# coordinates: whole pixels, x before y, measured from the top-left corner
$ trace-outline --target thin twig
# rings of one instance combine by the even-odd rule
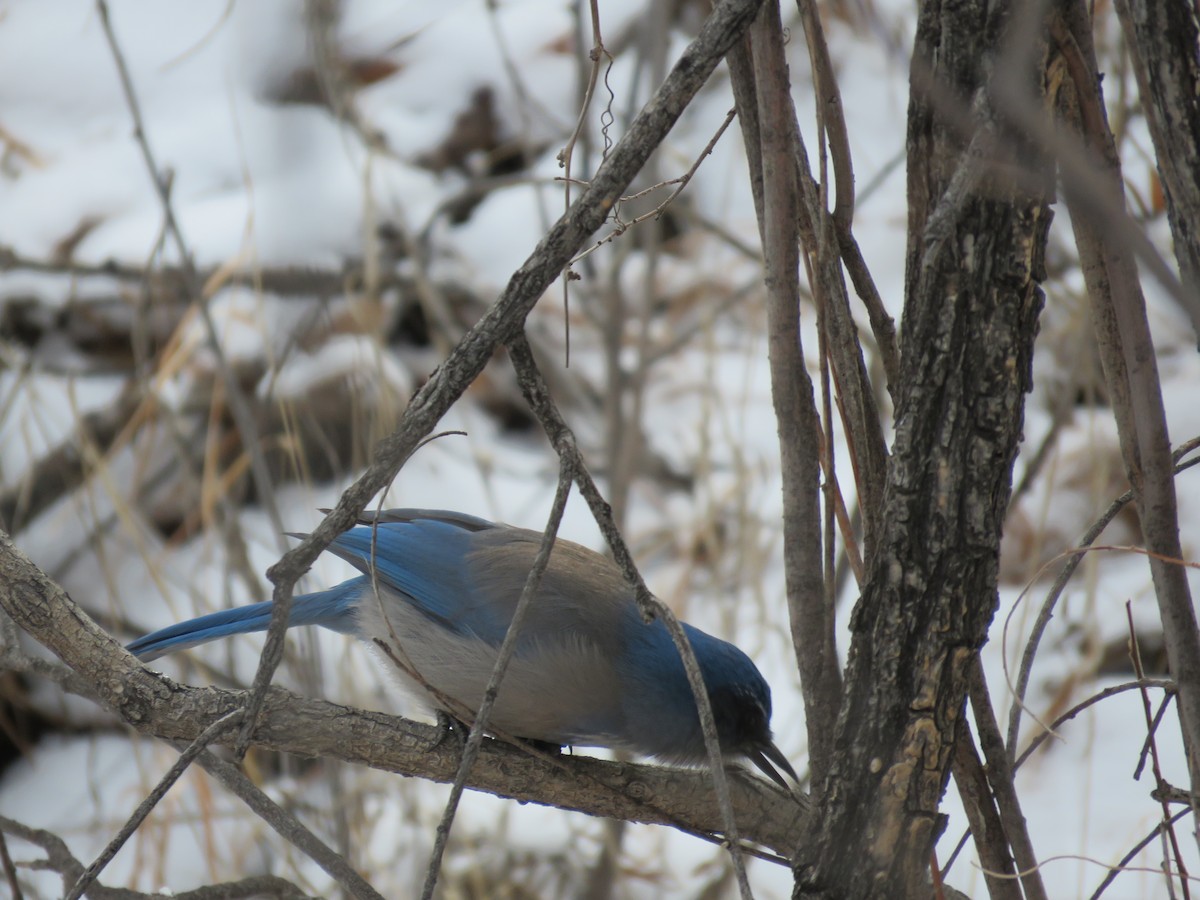
[[[607,58],[609,68],[613,63],[613,58],[605,46],[603,40],[598,0],[590,0],[593,45],[589,53],[591,65],[575,128],[557,158],[560,166],[564,171],[564,187],[563,191],[564,209],[569,210],[571,206],[571,169],[575,146],[583,132],[598,78],[602,59]],[[565,366],[570,366],[570,284],[573,279],[569,262],[564,270],[564,276],[562,284],[563,294],[565,345]],[[608,149],[608,139],[606,133],[605,156]]]
[[[281,900],[311,900],[293,883],[273,875],[257,875],[235,881],[213,884],[172,894],[174,900],[237,900],[267,896]],[[29,868],[42,869],[58,872],[64,883],[76,881],[84,867],[59,836],[40,828],[33,828],[0,815],[0,834],[9,834],[42,849],[47,858],[31,864]],[[94,900],[146,900],[162,897],[161,893],[149,894],[123,888],[110,888],[96,882],[88,889],[88,896]],[[19,892],[13,895],[14,900],[20,900]]]
[[[364,900],[383,900],[382,896],[340,855],[329,847],[290,812],[281,807],[251,781],[240,768],[219,758],[210,751],[204,750],[199,754],[198,762],[204,769],[244,802],[247,806],[280,835],[299,849],[337,882],[350,896]]]
[[[614,208],[614,216],[617,216],[617,225],[606,235],[581,252],[571,262],[571,266],[590,255],[601,247],[623,235],[633,227],[649,219],[660,219],[669,207],[689,184],[703,162],[713,151],[715,147],[736,116],[736,109],[730,109],[720,126],[686,172],[681,176],[657,183],[634,194],[622,197]],[[667,186],[675,186],[674,190],[661,202],[651,210],[638,216],[627,222],[622,221],[617,214],[621,203],[633,201]]]
[[[18,878],[18,874],[10,854],[4,832],[0,828],[0,862],[3,866],[4,872],[11,892],[12,900],[23,900],[23,895]]]
[[[564,169],[565,179],[569,185],[571,177],[571,165],[575,146],[583,132],[598,78],[602,59],[607,58],[611,66],[613,59],[604,44],[597,0],[591,0],[590,6],[593,42],[593,46],[589,52],[589,57],[592,63],[588,81],[575,128],[557,157],[560,167]],[[571,206],[569,187],[564,190],[565,209]]]
[[[1107,888],[1115,879],[1118,875],[1125,871],[1130,871],[1127,864],[1154,840],[1159,837],[1164,827],[1164,823],[1160,822],[1155,827],[1143,840],[1138,842],[1115,866],[1111,866],[1109,871],[1105,878],[1090,896],[1089,900],[1098,900]],[[1192,812],[1190,806],[1175,813],[1166,824],[1173,825]]]
[[[601,226],[613,204],[630,183],[732,45],[749,26],[762,0],[729,0],[715,8],[665,80],[618,141],[585,190],[542,239],[524,264],[515,272],[501,296],[467,332],[439,368],[413,396],[396,430],[381,441],[371,466],[341,497],[336,507],[310,535],[267,571],[274,585],[275,617],[285,615],[278,605],[289,602],[296,582],[333,538],[353,525],[371,498],[388,483],[414,449],[489,362],[496,348],[520,332],[525,318],[550,284],[559,276],[580,245]],[[249,740],[249,729],[262,708],[272,676],[282,657],[285,619],[274,617],[248,702],[249,714],[240,743],[243,749]]]
[[[74,856],[64,841],[56,834],[47,830],[31,827],[12,819],[0,815],[0,830],[19,839],[35,845],[46,853],[46,860],[44,866],[62,875],[65,883],[68,879],[75,881],[83,871],[83,866]]]
[[[64,900],[78,900],[141,825],[165,795],[206,747],[243,718],[244,710],[236,709],[212,723],[189,745],[135,810],[123,826],[94,861],[87,868],[66,894]]]
[[[1161,688],[1167,692],[1168,697],[1172,695],[1175,685],[1173,680],[1163,679],[1143,679],[1139,681],[1127,682],[1104,689],[1080,702],[1059,716],[1044,730],[1036,736],[1011,766],[1014,774],[1037,750],[1043,743],[1056,734],[1058,728],[1092,706],[1110,697],[1132,690],[1139,690],[1145,688]],[[975,827],[973,823],[962,834],[941,873],[944,880]]]
[[[1119,496],[1082,536],[1075,551],[1068,556],[1043,603],[1025,646],[1013,691],[1013,702],[1010,707],[1006,743],[1010,760],[1016,758],[1021,714],[1025,707],[1025,698],[1031,676],[1032,668],[1041,639],[1053,615],[1055,607],[1063,591],[1083,558],[1085,550],[1090,547],[1121,510],[1134,498],[1131,490]],[[1200,437],[1195,437],[1178,446],[1173,453],[1175,476],[1200,463],[1200,457],[1180,462],[1190,452],[1200,446]],[[1016,608],[1016,604],[1006,617],[1002,635],[1002,646],[1006,645],[1009,623]],[[1007,677],[1007,652],[1005,648],[1002,652]]]
[[[1174,681],[1165,679],[1144,679],[1139,681],[1127,682],[1112,686],[1088,697],[1059,716],[1051,723],[1048,730],[1039,734],[1014,762],[1013,768],[1014,772],[1029,759],[1038,748],[1055,733],[1060,726],[1071,720],[1091,706],[1108,698],[1132,690],[1139,690],[1152,687],[1166,690],[1170,696],[1174,690]]]
[[[1168,843],[1174,856],[1184,900],[1190,900],[1190,891],[1188,885],[1188,874],[1171,820],[1172,813],[1165,795],[1160,801],[1163,815],[1162,821],[1164,841]],[[1157,790],[1162,791],[1167,785],[1162,773],[1157,745],[1154,735],[1155,728],[1150,699],[1146,689],[1143,685],[1140,691],[1147,729],[1147,739],[1149,743],[1151,764]],[[1130,657],[1139,682],[1146,680],[1132,614],[1132,602],[1127,600],[1125,605],[1129,634],[1129,645]],[[1165,873],[1169,890],[1171,888],[1171,874],[1168,857],[1164,859]]]
[[[170,895],[175,900],[239,900],[269,896],[278,900],[311,900],[293,883],[273,875],[255,875],[238,881],[211,884],[192,890],[186,890]],[[48,869],[58,873],[64,882],[75,880],[83,870],[83,866],[59,836],[40,828],[33,828],[0,815],[0,834],[10,834],[41,849],[46,855],[46,861],[31,864],[31,868]],[[91,886],[87,895],[94,900],[145,900],[162,897],[162,893],[146,894],[123,888],[109,888],[97,883]],[[19,894],[14,894],[14,898],[19,899]]]
[[[1012,851],[1026,900],[1047,900],[1047,895],[1041,878],[1039,865],[1015,786],[1014,774],[991,702],[979,656],[975,654],[968,666],[968,693],[984,757],[987,762],[987,778],[996,801],[1004,831],[1004,837]]]
[[[1108,867],[1108,863],[1102,860],[1082,854],[1074,853],[1066,853],[1046,857],[1041,865],[1043,866],[1051,862],[1064,861],[1080,861],[1103,867]],[[1126,871],[1158,874],[1161,870],[1145,866],[1138,867],[1132,866],[1126,866],[1121,871]],[[997,877],[1021,878],[1028,874],[1027,872],[1019,872],[1014,876],[1003,876],[997,875]],[[1193,880],[1200,880],[1193,877]]]
[[[245,898],[273,897],[279,900],[309,900],[309,896],[289,881],[275,876],[262,875],[171,894],[173,900],[241,900]],[[31,864],[32,868],[50,869],[60,875],[65,882],[77,880],[84,867],[73,855],[64,841],[52,832],[27,826],[19,822],[0,816],[0,834],[6,833],[39,847],[46,853],[46,860]],[[122,888],[112,888],[96,883],[88,890],[88,896],[94,900],[152,900],[163,897],[161,893],[148,894]],[[16,893],[13,900],[19,900],[20,894]]]
[[[438,825],[422,891],[422,900],[432,900],[452,825],[470,770],[478,755],[501,682],[517,646],[525,619],[549,563],[569,494],[574,473],[569,460],[563,459],[560,463],[559,481],[549,518],[537,552],[503,640],[497,652],[497,657],[472,725],[442,818]]]
[[[540,422],[559,457],[567,460],[580,490],[607,541],[614,558],[634,592],[636,601],[644,619],[659,618],[664,622],[680,655],[696,703],[721,820],[725,828],[728,847],[743,897],[749,898],[750,894],[744,861],[710,700],[693,651],[686,635],[673,612],[650,593],[621,534],[612,521],[611,510],[596,486],[578,449],[574,436],[556,407],[525,338],[519,335],[508,343],[510,355],[523,394]]]
[[[822,484],[824,530],[822,535],[824,604],[827,620],[832,623],[836,620],[836,595],[837,523],[839,519],[847,520],[837,477],[833,414],[834,394],[830,371],[830,310],[823,279],[813,277],[813,262],[806,253],[803,259],[817,309],[818,352],[821,411],[818,420],[818,460],[824,476]],[[863,573],[854,535],[846,530],[844,544],[849,558],[858,562],[856,572],[860,585]],[[824,126],[822,117],[818,114],[822,139],[821,169],[823,194],[827,191],[823,141]],[[824,265],[829,243],[822,239],[819,243],[817,266]],[[814,767],[814,783],[820,785],[825,773]],[[821,207],[822,219],[827,218],[826,199],[823,195]],[[822,238],[828,230],[821,228]]]
[[[1150,754],[1152,741],[1170,705],[1174,692],[1170,691],[1162,699],[1150,725],[1149,732],[1144,740],[1142,750],[1140,751],[1138,763],[1133,774],[1134,780],[1139,780]]]
[[[825,170],[826,146],[832,160],[835,179],[835,198],[832,220],[839,250],[857,292],[867,310],[869,320],[879,351],[889,392],[896,391],[900,382],[899,359],[894,321],[887,312],[853,235],[852,224],[855,205],[855,192],[852,156],[841,96],[817,6],[812,0],[797,0],[808,47],[813,81],[817,95],[817,116],[821,151],[822,189],[821,218],[828,218],[827,189]],[[829,232],[822,222],[822,237]]]

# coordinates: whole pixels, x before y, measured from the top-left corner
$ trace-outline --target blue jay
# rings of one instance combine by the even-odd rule
[[[330,589],[294,597],[288,626],[317,625],[361,638],[385,653],[407,691],[433,709],[463,720],[477,709],[542,538],[541,534],[450,511],[393,509],[365,519],[333,541],[328,549],[364,573]],[[679,655],[663,622],[643,623],[631,591],[617,565],[599,554],[560,538],[529,609],[489,720],[498,733],[552,744],[610,747],[688,765],[702,765],[707,759],[696,704]],[[772,741],[770,688],[752,661],[735,646],[684,623],[710,697],[723,756],[747,758],[773,780],[788,789],[776,766],[796,781],[794,769]],[[144,661],[230,635],[266,630],[271,616],[270,601],[214,613],[168,627],[133,641],[127,649]]]

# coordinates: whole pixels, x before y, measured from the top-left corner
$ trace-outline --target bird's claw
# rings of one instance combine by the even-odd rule
[[[434,750],[440,747],[449,739],[453,738],[458,745],[458,749],[461,753],[465,749],[470,730],[464,722],[442,710],[437,710],[436,715],[436,721],[440,732],[436,740],[430,749]]]

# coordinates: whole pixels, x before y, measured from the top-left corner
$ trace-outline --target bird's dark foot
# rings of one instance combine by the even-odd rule
[[[560,755],[563,749],[562,745],[552,742],[530,739],[521,739],[520,743],[524,746],[538,753],[554,756]]]
[[[436,749],[448,740],[453,740],[457,745],[458,750],[462,752],[465,748],[470,731],[469,726],[465,723],[444,711],[438,710],[436,714],[437,725],[441,732],[436,741],[430,749]]]

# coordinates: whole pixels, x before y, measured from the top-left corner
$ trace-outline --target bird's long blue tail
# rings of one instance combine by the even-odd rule
[[[170,626],[139,638],[127,645],[126,649],[145,663],[166,654],[232,635],[268,630],[273,604],[268,601],[251,605],[223,610]],[[355,630],[355,609],[357,601],[369,579],[361,575],[329,590],[293,597],[288,626],[318,625],[338,632],[354,634]]]

